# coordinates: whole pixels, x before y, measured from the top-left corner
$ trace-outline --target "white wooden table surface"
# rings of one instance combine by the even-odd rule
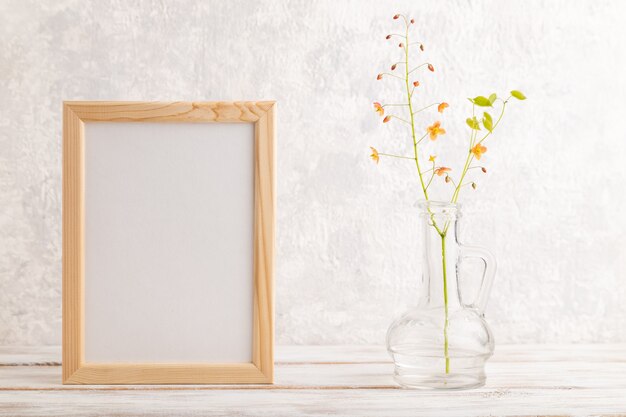
[[[487,364],[487,385],[481,389],[454,392],[405,390],[398,387],[392,379],[392,364],[383,346],[280,346],[276,348],[276,383],[271,386],[67,386],[61,385],[60,351],[58,347],[34,348],[0,347],[0,416],[273,416],[453,416],[498,416],[573,415],[577,416],[626,415],[626,345],[512,345],[497,347],[494,357]]]

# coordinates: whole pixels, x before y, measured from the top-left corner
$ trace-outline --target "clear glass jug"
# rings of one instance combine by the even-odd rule
[[[495,258],[485,249],[460,244],[458,238],[460,211],[459,205],[445,202],[423,201],[419,205],[422,222],[423,257],[418,304],[393,322],[387,333],[387,347],[395,365],[394,379],[403,386],[411,388],[464,389],[482,386],[485,382],[484,364],[494,351],[494,340],[483,314],[495,274]],[[460,265],[464,258],[480,258],[484,263],[483,277],[475,299],[467,300],[459,290],[459,283],[462,279]]]

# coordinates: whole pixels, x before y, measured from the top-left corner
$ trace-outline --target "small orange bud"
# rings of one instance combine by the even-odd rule
[[[396,64],[393,64],[391,67],[391,69],[392,71],[396,69]]]
[[[419,81],[414,81],[413,84],[414,87],[418,87],[420,85]]]
[[[483,173],[487,173],[487,169],[484,167],[481,168],[481,169]]]
[[[471,185],[473,189],[476,189],[477,188],[477,184],[473,182],[472,183]]]
[[[448,107],[449,107],[448,103],[443,102],[441,103],[440,103],[438,107],[438,111],[439,113],[443,113],[444,109]]]
[[[391,35],[387,35],[386,38],[387,40],[391,38]]]
[[[398,47],[399,46],[401,48],[405,47],[404,46],[404,44],[403,43],[399,43]]]
[[[391,118],[390,116],[386,116],[383,120],[383,123],[385,123],[389,122]]]
[[[383,75],[382,74],[378,74],[377,76],[377,80],[381,80],[383,77]]]
[[[410,22],[412,24],[416,23],[415,22],[414,19],[411,19]]]
[[[422,44],[420,44],[420,50],[423,51],[424,51],[424,45]]]
[[[432,72],[434,72],[434,68],[432,64],[428,64],[428,69]]]
[[[401,15],[397,14],[393,16],[394,21],[395,20],[399,18],[400,16]]]

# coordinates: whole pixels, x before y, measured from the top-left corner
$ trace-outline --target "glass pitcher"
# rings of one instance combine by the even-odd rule
[[[445,202],[423,201],[419,203],[423,249],[422,275],[420,280],[418,305],[394,321],[387,332],[387,347],[395,365],[394,379],[401,385],[409,388],[464,389],[482,386],[485,382],[484,364],[494,351],[494,338],[484,318],[484,311],[495,274],[496,265],[494,256],[485,249],[463,245],[458,242],[459,220],[461,216],[459,205]],[[484,263],[483,276],[475,299],[467,300],[459,290],[461,261],[467,258],[480,258]]]

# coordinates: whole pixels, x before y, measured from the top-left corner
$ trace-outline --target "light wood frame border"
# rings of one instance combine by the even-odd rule
[[[63,115],[63,332],[62,379],[64,384],[180,384],[245,383],[273,383],[273,269],[275,218],[275,179],[274,175],[275,157],[275,101],[253,102],[71,102],[64,102]],[[254,155],[255,164],[254,251],[253,343],[251,363],[197,364],[162,364],[148,363],[126,364],[117,363],[95,364],[85,363],[84,356],[84,128],[84,122],[217,122],[254,123],[255,146]]]

